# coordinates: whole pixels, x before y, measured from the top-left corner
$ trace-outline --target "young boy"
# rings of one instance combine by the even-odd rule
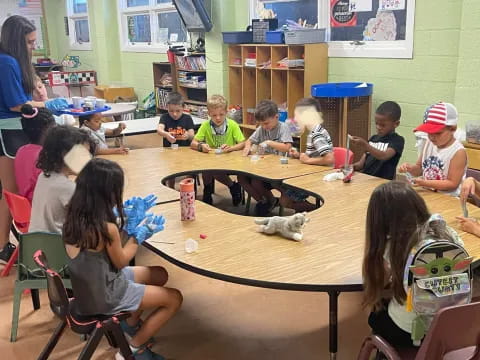
[[[267,100],[262,100],[257,105],[255,112],[255,119],[260,125],[246,142],[243,155],[248,156],[253,144],[259,146],[263,147],[266,153],[289,153],[293,140],[289,129],[286,124],[278,121],[278,107],[273,101]],[[266,216],[278,203],[278,199],[274,197],[271,191],[272,185],[263,181],[243,176],[238,176],[239,181],[244,188],[257,202],[255,212],[257,216]]]
[[[158,134],[163,137],[163,147],[171,147],[171,144],[178,144],[178,146],[189,146],[194,136],[194,125],[192,117],[189,115],[184,113],[184,101],[181,95],[176,92],[171,92],[167,98],[167,107],[168,113],[161,116],[157,130]]]
[[[354,136],[350,137],[350,141],[360,147],[364,153],[360,160],[354,164],[354,170],[363,172],[363,173],[390,180],[394,179],[396,175],[396,168],[402,154],[404,147],[404,138],[396,133],[395,129],[400,125],[401,111],[400,107],[396,102],[388,101],[381,104],[376,110],[375,119],[377,134],[373,136],[367,141],[362,138]]]
[[[224,152],[229,152],[243,150],[245,143],[245,139],[239,125],[233,120],[226,118],[227,110],[227,101],[222,95],[213,95],[208,99],[207,104],[208,114],[211,120],[203,122],[191,143],[191,148],[200,152],[207,153],[215,149],[219,148]],[[234,182],[228,175],[214,175],[210,172],[205,172],[202,174],[204,185],[203,201],[212,205],[213,183],[215,179],[228,187],[232,196],[232,202],[234,206],[240,204],[242,197],[241,187],[238,182]]]
[[[115,136],[120,134],[126,127],[124,123],[119,123],[117,129],[104,129],[102,126],[102,117],[101,113],[95,113],[93,114],[79,117],[79,122],[80,128],[84,130],[88,133],[92,140],[96,145],[96,155],[126,154],[128,153],[128,149],[123,147],[115,148],[109,148],[106,142],[105,136]]]
[[[461,182],[465,177],[467,166],[467,157],[466,152],[463,146],[454,136],[457,127],[458,115],[455,106],[449,103],[440,102],[430,106],[426,111],[423,124],[417,127],[414,131],[421,131],[428,134],[428,139],[424,146],[423,151],[416,164],[404,163],[399,168],[399,172],[407,172],[414,176],[422,176],[411,180],[415,185],[438,190],[453,196],[460,196]]]

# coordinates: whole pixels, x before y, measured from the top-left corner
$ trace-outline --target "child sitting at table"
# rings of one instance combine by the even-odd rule
[[[463,182],[461,186],[460,197],[461,202],[467,202],[469,196],[474,195],[478,197],[480,196],[480,184],[477,180],[472,177],[467,177]],[[466,218],[462,216],[457,216],[457,219],[462,230],[464,231],[480,237],[480,223],[476,219],[472,218]]]
[[[193,118],[189,115],[184,113],[184,100],[180,94],[176,92],[171,92],[167,98],[167,107],[168,113],[162,115],[156,132],[163,137],[163,147],[169,147],[173,144],[177,144],[179,146],[190,146],[191,141],[195,136]]]
[[[458,115],[457,110],[453,104],[440,102],[430,106],[426,111],[424,117],[424,123],[416,128],[414,131],[421,131],[428,134],[428,139],[424,146],[422,154],[418,159],[416,164],[404,163],[399,168],[399,172],[407,172],[414,176],[422,176],[413,179],[412,181],[415,185],[440,191],[453,196],[459,196],[462,181],[465,177],[467,166],[467,157],[466,152],[461,142],[456,139],[454,135],[457,127]]]
[[[75,182],[69,179],[69,176],[76,175],[64,162],[64,157],[72,148],[75,144],[82,144],[89,149],[92,154],[95,152],[95,145],[86,132],[77,128],[69,126],[56,126],[49,129],[46,136],[42,149],[40,152],[37,165],[42,172],[38,177],[33,196],[32,204],[31,219],[29,231],[42,231],[56,233],[61,233],[65,217],[67,205],[75,189]]]
[[[117,128],[113,129],[107,129],[102,126],[102,114],[97,112],[93,114],[79,117],[79,123],[80,127],[88,133],[91,138],[96,144],[96,155],[126,154],[128,153],[128,149],[122,146],[117,148],[109,148],[106,142],[106,136],[116,136],[120,135],[122,131],[126,128],[125,124],[120,122]]]
[[[396,168],[401,157],[404,147],[404,138],[396,133],[395,129],[400,125],[401,111],[400,107],[396,102],[388,101],[381,104],[377,109],[375,115],[375,121],[377,134],[373,136],[367,141],[361,137],[353,136],[350,137],[350,142],[357,145],[363,153],[362,157],[358,162],[354,164],[354,170],[370,175],[390,180],[394,179],[396,175]]]
[[[41,171],[37,166],[37,161],[48,130],[55,125],[55,121],[51,112],[45,108],[35,108],[28,104],[24,104],[21,109],[22,115],[21,121],[23,130],[29,139],[30,143],[19,148],[14,161],[15,175],[18,190],[18,194],[26,198],[32,203],[34,190],[37,182],[38,177]]]
[[[191,143],[191,148],[200,152],[207,153],[216,149],[219,151],[226,153],[243,149],[245,144],[245,139],[239,125],[233,120],[226,118],[227,110],[227,101],[222,95],[213,95],[208,99],[207,104],[208,114],[211,120],[203,122]],[[242,201],[242,194],[241,187],[238,182],[233,181],[228,175],[214,175],[210,172],[203,172],[202,176],[204,184],[203,200],[205,203],[212,204],[213,184],[214,180],[217,180],[229,188],[232,198],[233,205],[236,206]]]
[[[331,166],[335,163],[332,141],[328,132],[322,125],[323,121],[320,104],[315,98],[305,98],[298,101],[295,108],[295,119],[300,128],[300,133],[304,132],[306,128],[309,132],[307,137],[306,152],[300,153],[294,149],[290,150],[290,156],[299,159],[303,164],[316,165]],[[310,211],[315,209],[316,205],[307,201],[309,194],[304,191],[288,189],[281,194],[280,203],[284,208],[292,208],[297,212]]]
[[[462,241],[453,229],[449,228],[446,223],[438,214],[430,215],[424,200],[409,184],[393,181],[378,186],[372,194],[368,205],[366,227],[366,240],[363,264],[363,282],[364,296],[363,305],[372,310],[369,317],[368,322],[374,333],[380,335],[395,348],[413,346],[411,335],[413,322],[417,315],[416,311],[407,311],[407,295],[405,285],[408,280],[407,259],[413,250],[418,249],[428,241],[448,241],[463,245]]]
[[[167,271],[161,266],[128,266],[137,251],[139,245],[159,231],[163,230],[164,222],[163,217],[145,213],[149,207],[141,200],[132,203],[131,215],[126,218],[123,201],[124,173],[118,164],[110,160],[96,158],[87,163],[77,178],[77,186],[67,210],[63,232],[68,267],[76,302],[76,309],[80,315],[87,316],[102,314],[111,315],[123,312],[131,312],[131,316],[119,323],[127,336],[135,360],[159,360],[164,358],[150,350],[152,338],[158,331],[180,308],[182,301],[182,294],[176,289],[165,287],[168,277]],[[122,246],[121,235],[123,229],[129,239]],[[143,322],[139,318],[144,310],[148,310],[149,314]],[[115,359],[124,359],[118,353]]]
[[[279,122],[278,109],[277,105],[271,100],[262,100],[257,105],[255,111],[255,119],[260,125],[245,143],[245,147],[243,151],[243,156],[248,156],[253,145],[262,148],[265,153],[285,154],[290,151],[293,140],[288,126],[284,122]],[[271,191],[273,187],[271,184],[258,179],[252,178],[243,175],[238,177],[240,183],[244,188],[257,202],[255,209],[256,216],[266,216],[278,204],[279,199],[274,197]]]

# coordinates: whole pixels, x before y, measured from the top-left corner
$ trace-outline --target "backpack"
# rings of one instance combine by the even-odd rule
[[[412,340],[415,346],[419,346],[422,339],[428,330],[436,312],[445,307],[470,303],[472,294],[472,274],[470,266],[473,259],[461,245],[450,241],[440,240],[425,240],[413,249],[407,261],[405,272],[407,287],[407,311],[415,311],[416,315],[412,327]]]

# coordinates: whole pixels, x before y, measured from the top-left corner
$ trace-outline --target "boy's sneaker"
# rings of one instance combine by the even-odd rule
[[[232,198],[232,202],[234,206],[237,206],[241,203],[242,199],[242,189],[241,185],[237,182],[233,182],[233,183],[229,188]]]
[[[133,355],[133,359],[138,360],[166,360],[164,357],[159,354],[157,354],[152,351],[145,345],[142,346],[138,348],[134,348],[130,346]],[[125,360],[125,359],[121,354],[120,352],[117,352],[115,356],[115,360]]]
[[[213,204],[213,200],[212,196],[213,192],[213,184],[205,184],[204,186],[203,195],[203,199],[202,197],[203,202],[207,203],[207,204],[211,205]]]
[[[13,244],[9,242],[8,242],[0,253],[0,263],[6,264],[9,260],[16,248],[17,247]]]

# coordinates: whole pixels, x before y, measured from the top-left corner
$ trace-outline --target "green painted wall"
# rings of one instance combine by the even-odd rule
[[[403,160],[414,161],[416,157],[413,130],[421,121],[426,106],[439,100],[452,102],[458,106],[461,128],[468,120],[479,120],[480,116],[480,29],[480,0],[416,0],[414,50],[414,59],[381,59],[331,58],[329,62],[329,81],[364,81],[374,83],[374,107],[387,99],[399,102],[404,113],[398,132],[407,139]],[[63,16],[65,11],[64,0],[46,0],[47,22],[52,57],[59,58],[66,54],[80,54],[84,68],[96,68],[101,83],[119,82],[134,87],[140,98],[149,93],[153,86],[152,61],[166,61],[165,54],[121,52],[119,43],[116,0],[89,0],[89,10],[91,19],[92,51],[70,52],[68,44],[68,39],[64,34]],[[213,31],[206,35],[208,94],[220,93],[228,96],[228,85],[226,47],[222,43],[221,31],[243,30],[248,23],[248,10],[249,0],[212,0],[212,19],[214,23]]]

